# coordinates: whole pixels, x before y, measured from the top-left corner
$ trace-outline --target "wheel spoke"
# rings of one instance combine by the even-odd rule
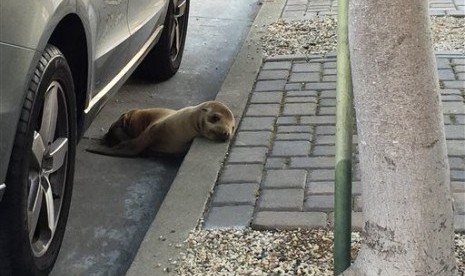
[[[58,83],[53,81],[45,94],[44,104],[43,111],[42,120],[39,132],[43,140],[46,145],[50,144],[53,140],[55,133],[56,126],[57,122],[58,110]]]
[[[177,18],[175,21],[175,42],[174,40],[176,52],[176,57],[179,53],[180,49],[180,31],[180,26],[178,20]]]
[[[174,15],[176,17],[181,17],[185,15],[187,5],[187,1],[185,0],[179,0],[177,4]]]
[[[68,139],[66,138],[59,138],[53,142],[50,146],[50,150],[48,154],[45,159],[47,160],[47,164],[45,169],[47,174],[55,172],[62,167],[65,162],[68,150]]]
[[[39,170],[40,170],[43,158],[46,148],[43,141],[41,136],[40,133],[39,133],[35,131],[34,134],[32,146],[32,160],[31,165],[34,169]]]
[[[49,228],[52,233],[52,235],[55,231],[56,226],[55,219],[55,207],[52,188],[49,181],[48,177],[43,177],[42,184],[42,188],[44,193],[45,199],[46,208],[47,216],[47,223]]]
[[[40,178],[39,174],[30,174],[29,180],[30,182],[30,186],[28,198],[28,218],[29,236],[30,240],[32,240],[37,227],[41,209],[42,209],[43,195]]]

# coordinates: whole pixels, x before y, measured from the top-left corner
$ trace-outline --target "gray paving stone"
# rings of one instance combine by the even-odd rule
[[[277,122],[278,125],[294,125],[298,124],[299,118],[299,116],[279,116]]]
[[[438,74],[439,80],[455,80],[455,76],[453,70],[451,69],[440,69],[439,71],[438,69]]]
[[[449,59],[445,58],[438,58],[437,56],[436,61],[438,70],[439,69],[450,69],[451,67]]]
[[[454,218],[454,222],[455,230],[458,232],[465,232],[465,215],[455,215]]]
[[[453,94],[451,95],[441,95],[441,98],[442,102],[448,101],[457,102],[461,102],[463,101],[463,97],[461,95]]]
[[[302,72],[300,73],[292,73],[289,78],[289,82],[302,82],[300,83],[307,82],[316,82],[320,81],[320,73],[318,72]]]
[[[286,93],[286,98],[293,97],[316,97],[318,96],[318,92],[313,90],[307,90],[297,91],[291,90]]]
[[[269,146],[271,142],[272,135],[272,131],[241,131],[236,134],[235,142],[234,145],[237,146]]]
[[[308,83],[305,85],[305,89],[312,90],[332,90],[336,89],[336,83],[334,82],[320,82],[318,83]],[[454,88],[453,86],[452,88]]]
[[[461,170],[465,171],[465,157],[461,158],[457,157],[450,157],[449,160],[450,169]]]
[[[321,99],[319,103],[320,103],[320,106],[324,106],[335,107],[336,105],[336,99],[334,98],[324,98],[326,99]]]
[[[286,82],[285,80],[265,80],[261,81],[257,81],[254,91],[282,91]]]
[[[352,221],[351,225],[352,231],[361,232],[363,229],[363,213],[361,212],[352,212],[351,223]],[[333,212],[331,212],[328,216],[328,218],[329,224],[331,228],[334,228],[334,217],[335,213]]]
[[[260,183],[262,179],[263,171],[263,165],[255,164],[244,164],[246,165],[238,164],[227,164],[224,168],[219,178],[219,184],[226,183]]]
[[[337,73],[337,69],[333,68],[325,68],[323,71],[323,75],[336,75]]]
[[[287,168],[288,165],[287,164],[289,163],[288,158],[276,157],[268,157],[265,166],[266,169],[283,169]]]
[[[279,141],[283,140],[288,141],[299,141],[297,140],[306,141],[311,140],[312,134],[304,133],[277,133],[275,137],[275,141]]]
[[[452,190],[452,192],[457,193],[465,193],[465,181],[451,181],[450,186],[451,184]]]
[[[304,211],[319,211],[326,212],[333,211],[334,209],[334,195],[310,195],[305,198],[304,205]]]
[[[440,89],[441,96],[442,95],[457,95],[461,96],[461,93],[459,89]]]
[[[232,228],[243,229],[249,226],[253,215],[254,207],[252,206],[226,206],[222,207],[212,207],[209,212],[205,220],[204,229],[223,229]]]
[[[289,168],[313,169],[334,169],[335,165],[335,158],[333,157],[291,157]]]
[[[463,170],[451,170],[450,173],[451,180],[456,181],[465,181],[465,171]]]
[[[304,85],[301,83],[287,83],[284,88],[285,91],[291,91],[296,90],[294,91],[302,90],[302,89]]]
[[[453,58],[451,61],[452,64],[456,65],[465,65],[465,59],[463,58]],[[464,66],[463,70],[465,73],[465,66]]]
[[[265,178],[263,182],[263,186],[261,186],[265,189],[276,188],[288,189],[292,188],[299,189],[303,189],[305,185],[307,173],[305,170],[267,170]]]
[[[280,105],[278,104],[250,104],[247,110],[246,115],[247,116],[278,116],[280,111]]]
[[[465,114],[465,104],[460,102],[444,102],[442,103],[443,109],[443,113],[446,114]]]
[[[270,230],[274,229],[287,230],[300,228],[303,229],[309,229],[325,227],[327,223],[327,214],[320,212],[283,212],[265,211],[257,212],[252,222],[251,227],[258,230]]]
[[[447,89],[465,89],[465,84],[464,82],[459,80],[454,80],[456,81],[443,81],[444,87]]]
[[[335,146],[317,145],[313,147],[312,154],[312,155],[317,156],[335,156]]]
[[[322,81],[325,82],[336,82],[337,79],[336,75],[326,75],[328,76],[323,76]]]
[[[465,140],[465,125],[446,125],[445,127],[445,131],[446,139],[452,139],[456,140],[458,139]]]
[[[316,130],[315,131],[316,135],[335,135],[336,133],[336,126],[316,126]]]
[[[317,135],[315,140],[315,144],[320,145],[335,145],[336,139],[335,135]]]
[[[321,64],[319,63],[297,63],[292,66],[292,72],[319,72],[321,69]]]
[[[275,141],[273,147],[271,154],[273,156],[305,156],[309,153],[311,145],[309,141]]]
[[[264,64],[262,69],[265,70],[271,70],[282,69],[289,70],[291,67],[292,63],[289,61],[271,61],[266,61]]]
[[[332,99],[336,99],[336,90],[322,90],[320,96],[321,99],[325,99],[327,98]]]
[[[286,103],[283,110],[282,114],[285,116],[294,115],[315,115],[316,113],[316,107],[317,107],[316,103],[315,103],[309,102],[311,103]]]
[[[282,100],[283,96],[283,92],[271,92],[263,93],[259,92],[261,93],[253,93],[250,102],[253,103],[269,103],[280,104]]]
[[[231,151],[230,152],[228,160],[228,164],[237,163],[245,163],[250,164],[254,163],[259,164],[264,164],[266,159],[266,155],[268,151],[268,147],[233,147]]]
[[[304,189],[266,189],[261,191],[259,200],[258,201],[258,210],[261,211],[267,210],[268,211],[301,211],[303,203],[304,197]]]
[[[363,203],[361,195],[358,195],[353,197],[353,210],[359,212],[361,212],[362,211]]]
[[[454,193],[453,196],[454,200],[455,214],[465,215],[465,193]]]
[[[465,123],[465,114],[445,114],[444,117],[444,123],[447,125],[464,125]]]
[[[257,78],[257,80],[278,80],[280,79],[287,80],[287,79],[289,75],[289,71],[287,70],[264,70],[260,72]]]
[[[333,181],[323,181],[321,182],[310,182],[307,184],[306,191],[306,195],[334,195],[335,191],[335,185]]]
[[[212,202],[213,206],[238,205],[254,205],[256,201],[259,185],[255,183],[246,183],[244,184],[226,184],[218,185],[214,194]]]
[[[307,125],[280,125],[279,127],[278,125],[277,132],[280,133],[313,133],[313,129],[311,126]]]
[[[309,174],[309,180],[312,181],[323,181],[334,180],[335,178],[335,173],[334,169],[320,169],[316,170],[312,170]]]
[[[446,140],[447,149],[448,153],[448,156],[455,157],[461,157],[465,156],[465,141],[461,140]]]
[[[305,116],[301,117],[300,122],[302,124],[321,125],[334,125],[336,122],[336,116],[327,115],[325,116]]]
[[[274,117],[244,117],[241,121],[240,125],[239,130],[243,131],[244,130],[268,130],[273,131],[274,129],[274,125],[276,118]]]
[[[336,107],[320,107],[318,113],[318,115],[335,115],[336,113]]]
[[[310,97],[285,97],[285,103],[317,103],[317,98],[312,96]]]

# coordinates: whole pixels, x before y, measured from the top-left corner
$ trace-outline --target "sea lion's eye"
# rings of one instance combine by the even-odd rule
[[[215,123],[219,121],[220,119],[220,117],[216,114],[215,114],[211,116],[208,121],[211,123]]]

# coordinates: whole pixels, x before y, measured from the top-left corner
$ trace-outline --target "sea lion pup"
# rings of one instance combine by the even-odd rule
[[[91,148],[86,150],[91,152],[114,156],[128,157],[137,156],[143,153],[175,155],[179,155],[185,153],[195,137],[201,136],[211,140],[222,141],[227,141],[232,137],[235,126],[235,120],[233,114],[227,106],[217,101],[208,101],[195,106],[186,107],[177,111],[170,109],[162,108],[134,109],[122,114],[118,120],[112,124],[109,130],[104,137],[104,141],[108,147]]]

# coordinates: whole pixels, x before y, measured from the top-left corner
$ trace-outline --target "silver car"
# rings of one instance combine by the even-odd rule
[[[181,62],[187,27],[190,0],[1,0],[0,29],[0,275],[47,275],[52,268],[59,251],[65,229],[72,192],[76,146],[79,139],[106,102],[135,70],[140,76],[155,81],[165,80],[176,74]]]

